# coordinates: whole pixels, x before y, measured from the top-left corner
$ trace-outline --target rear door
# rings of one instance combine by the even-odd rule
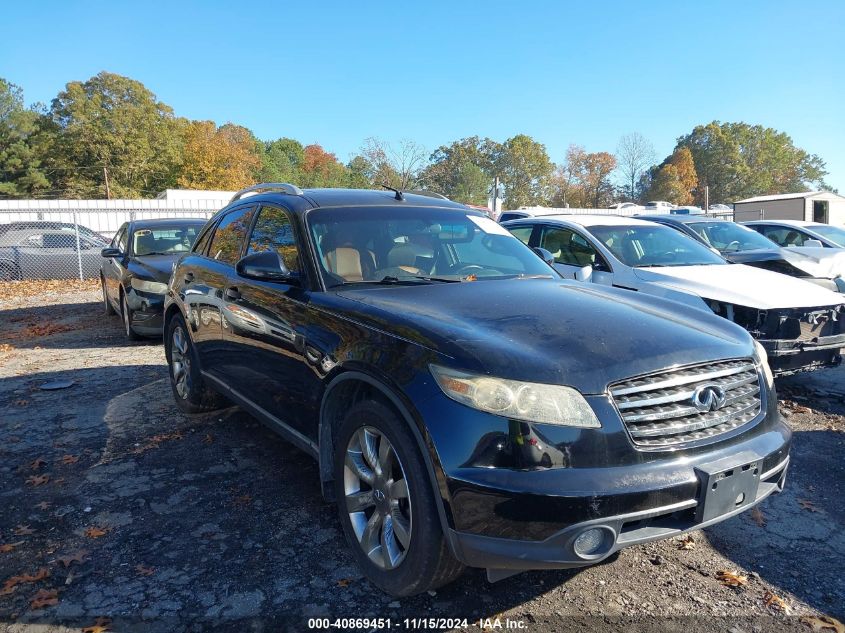
[[[315,435],[311,422],[315,418],[319,404],[322,371],[320,366],[323,359],[315,315],[309,307],[309,281],[302,265],[303,241],[292,215],[280,206],[263,204],[258,212],[247,247],[246,253],[266,251],[276,252],[291,272],[297,273],[299,280],[295,283],[268,282],[233,275],[223,297],[224,379],[228,385],[288,427],[303,436],[314,439]]]

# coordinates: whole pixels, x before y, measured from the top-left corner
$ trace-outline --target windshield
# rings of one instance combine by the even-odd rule
[[[311,238],[315,245],[323,278],[327,287],[353,283],[432,283],[436,281],[471,281],[515,277],[557,277],[556,273],[531,250],[502,227],[488,218],[451,210],[397,207],[378,208],[328,208],[311,211],[307,217]]]
[[[814,232],[819,234],[838,245],[840,247],[845,247],[845,231],[841,228],[829,225],[814,225],[810,227]]]
[[[159,254],[173,254],[185,252],[190,250],[203,224],[181,225],[170,225],[158,228],[140,228],[135,230],[132,235],[133,252],[135,256],[141,256]]]
[[[770,240],[755,231],[731,222],[721,221],[699,222],[687,224],[689,228],[696,232],[705,242],[721,252],[733,252],[763,249],[771,250],[773,245]]]
[[[598,239],[623,263],[632,267],[673,266],[727,264],[725,260],[700,243],[674,229],[659,225],[632,225],[630,226],[598,226],[588,227],[589,231]]]

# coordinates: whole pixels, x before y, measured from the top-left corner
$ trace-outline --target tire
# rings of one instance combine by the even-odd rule
[[[201,413],[220,409],[227,406],[225,399],[216,392],[207,387],[202,377],[199,361],[185,322],[180,313],[168,322],[165,338],[165,348],[172,391],[177,405],[185,413]]]
[[[426,467],[414,437],[404,421],[392,409],[378,401],[362,401],[351,408],[338,428],[333,449],[334,481],[340,523],[357,563],[370,581],[386,593],[399,597],[414,595],[440,587],[453,581],[463,572],[464,566],[453,557],[441,527],[437,504]]]
[[[104,278],[101,275],[101,285],[103,297],[104,309],[104,313],[109,316],[116,314],[116,311],[112,305],[108,297]]]
[[[121,314],[123,322],[125,334],[130,341],[138,341],[142,337],[135,332],[131,325],[131,317],[132,313],[127,302],[125,293],[121,292],[120,296],[121,304]]]

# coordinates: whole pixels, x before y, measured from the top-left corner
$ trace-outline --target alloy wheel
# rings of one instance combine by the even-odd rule
[[[410,545],[412,529],[412,509],[405,473],[397,453],[385,435],[373,427],[365,426],[358,429],[350,439],[347,448],[344,471],[344,485],[346,509],[355,534],[361,547],[370,560],[380,568],[386,570],[394,569],[404,560]]]
[[[172,337],[171,354],[171,369],[173,378],[177,393],[182,398],[186,400],[190,392],[191,385],[190,381],[191,363],[187,337],[186,334],[181,326],[176,326],[173,331]]]

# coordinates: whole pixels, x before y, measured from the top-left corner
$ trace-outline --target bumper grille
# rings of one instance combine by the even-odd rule
[[[761,411],[760,381],[756,366],[752,359],[740,359],[686,367],[635,378],[610,386],[610,393],[635,444],[644,447],[669,447],[716,436],[739,427],[753,420]]]

